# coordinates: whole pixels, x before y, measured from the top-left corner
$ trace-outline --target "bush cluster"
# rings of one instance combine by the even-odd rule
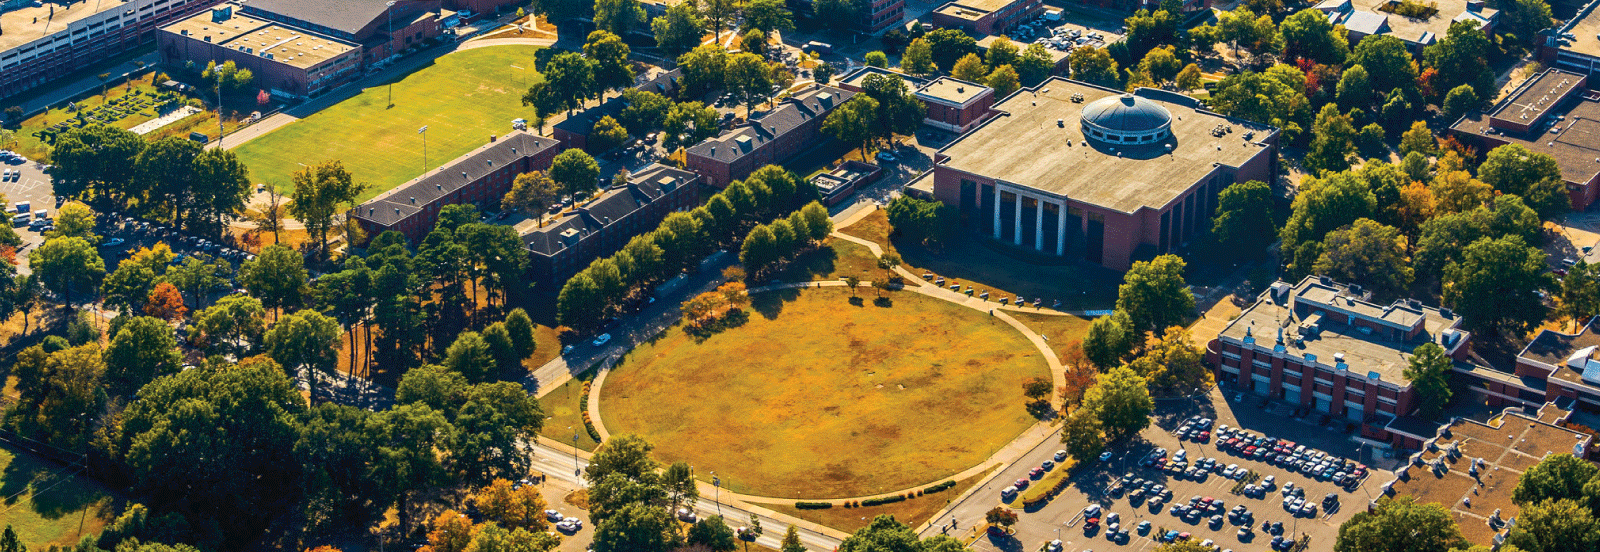
[[[923,490],[923,492],[930,494],[953,488],[956,484],[954,481],[945,481],[928,487]]]
[[[832,508],[833,504],[828,502],[807,502],[801,501],[795,503],[795,508],[805,510],[812,509],[828,509]]]
[[[895,503],[903,501],[907,498],[905,495],[890,495],[888,496],[870,498],[859,502],[863,506],[875,506]]]

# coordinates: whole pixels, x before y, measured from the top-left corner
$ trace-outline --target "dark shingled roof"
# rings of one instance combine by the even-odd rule
[[[627,105],[621,95],[606,100],[601,105],[581,111],[552,126],[553,129],[558,129],[578,135],[587,136],[592,130],[595,123],[605,116],[616,118]],[[633,87],[637,90],[652,92],[670,97],[678,88],[678,80],[681,76],[681,70],[674,69],[670,71],[659,72],[653,77],[645,80]]]
[[[1600,336],[1591,330],[1592,322],[1576,334],[1567,334],[1547,329],[1541,331],[1517,356],[1554,366],[1563,369],[1567,360],[1577,351],[1587,347],[1600,345]]]
[[[519,162],[525,158],[534,156],[547,149],[558,147],[559,141],[521,131],[515,131],[405,184],[397,187],[357,207],[357,217],[382,225],[390,225],[418,211],[421,207],[501,168],[507,164]]]
[[[854,96],[856,92],[827,86],[817,86],[788,99],[779,107],[756,119],[749,124],[700,143],[688,149],[687,154],[731,162],[750,153],[766,143],[784,135],[812,119],[826,116],[829,112]]]
[[[631,175],[628,183],[610,188],[599,197],[558,220],[524,234],[523,239],[530,253],[553,256],[585,237],[605,227],[609,223],[614,224],[678,187],[693,184],[698,178],[698,174],[655,163]],[[563,234],[570,232],[573,237],[569,240],[563,240]]]
[[[258,10],[324,26],[333,29],[353,34],[357,33],[376,19],[385,15],[386,0],[248,0],[244,5],[246,10]],[[402,2],[397,2],[397,8],[401,7]]]

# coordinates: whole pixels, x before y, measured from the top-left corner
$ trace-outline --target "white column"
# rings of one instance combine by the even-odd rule
[[[1001,188],[998,182],[996,182],[994,188],[993,213],[993,236],[997,239],[1002,238],[1001,225],[1001,217],[999,209],[1001,208]]]
[[[1022,228],[1021,224],[1023,197],[1019,190],[1015,193],[1014,212],[1015,210],[1014,223],[1014,245],[1022,245]]]
[[[1058,228],[1056,256],[1064,256],[1064,241],[1066,234],[1065,229],[1067,210],[1067,205],[1064,201],[1059,204],[1058,215]]]
[[[1042,220],[1044,215],[1044,211],[1043,207],[1045,203],[1042,197],[1036,201],[1035,241],[1035,249],[1041,251],[1043,250],[1044,243],[1042,229]]]

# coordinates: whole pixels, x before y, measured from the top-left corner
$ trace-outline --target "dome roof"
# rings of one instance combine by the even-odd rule
[[[1154,102],[1132,94],[1124,94],[1120,96],[1112,96],[1093,101],[1084,107],[1082,113],[1083,121],[1112,131],[1131,132],[1153,131],[1170,125],[1172,117],[1168,110]]]

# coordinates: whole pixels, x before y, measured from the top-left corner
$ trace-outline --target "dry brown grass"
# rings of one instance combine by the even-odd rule
[[[758,294],[746,323],[701,340],[676,327],[655,342],[636,348],[606,380],[601,407],[607,428],[614,433],[637,432],[656,445],[656,456],[665,461],[685,460],[708,472],[715,469],[726,487],[738,492],[785,497],[840,497],[861,496],[929,484],[976,464],[1035,421],[1023,408],[1020,380],[1047,373],[1042,356],[1008,325],[969,309],[910,293],[890,293],[892,307],[875,306],[870,297],[853,300],[845,289],[821,289]]]

